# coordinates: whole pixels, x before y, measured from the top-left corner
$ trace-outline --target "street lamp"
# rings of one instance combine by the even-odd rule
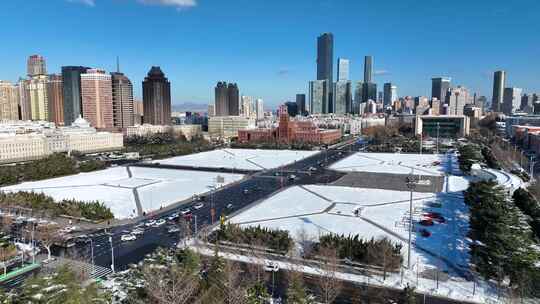
[[[408,260],[407,262],[408,268],[410,271],[411,265],[411,254],[412,240],[413,218],[413,191],[415,190],[417,183],[417,179],[413,176],[414,168],[410,175],[406,180],[406,184],[410,191],[409,222],[409,229],[408,250]]]
[[[109,240],[111,249],[111,269],[114,274],[115,272],[115,267],[114,256],[113,241],[112,236],[113,235],[109,236]]]
[[[93,240],[90,236],[89,240],[90,240],[91,249],[91,253],[92,269],[92,275],[96,274],[95,273],[95,268],[94,255],[94,251]]]

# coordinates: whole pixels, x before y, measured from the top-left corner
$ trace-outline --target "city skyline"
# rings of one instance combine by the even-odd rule
[[[408,17],[420,17],[409,25],[397,27],[391,24],[365,29],[346,26],[352,23],[349,16],[359,4],[345,1],[330,3],[324,0],[307,5],[305,1],[289,4],[285,12],[278,17],[272,12],[284,6],[284,0],[271,4],[247,3],[237,13],[228,8],[228,13],[247,17],[244,21],[219,27],[219,32],[229,32],[225,37],[217,35],[218,28],[211,27],[223,17],[213,15],[211,3],[197,1],[195,5],[178,10],[173,7],[140,5],[135,1],[112,2],[92,0],[93,6],[59,0],[46,3],[33,1],[22,3],[5,3],[10,14],[1,20],[15,29],[8,34],[11,42],[0,52],[2,68],[0,72],[0,79],[14,82],[27,74],[25,63],[29,55],[38,54],[46,57],[48,73],[60,73],[62,66],[85,66],[115,71],[116,56],[120,56],[123,72],[134,82],[134,95],[139,101],[142,96],[141,83],[149,66],[160,65],[170,79],[173,105],[188,102],[207,104],[213,102],[213,87],[219,79],[233,79],[242,85],[241,95],[261,96],[269,105],[276,105],[288,100],[294,100],[296,93],[308,93],[308,81],[316,78],[316,50],[313,39],[326,31],[334,35],[333,65],[337,66],[337,57],[351,59],[350,78],[353,82],[362,80],[364,55],[373,55],[376,59],[373,69],[374,80],[381,88],[383,83],[392,82],[400,87],[400,95],[430,96],[430,78],[442,76],[452,77],[454,85],[462,85],[491,100],[493,71],[504,70],[511,76],[508,85],[523,88],[523,92],[539,92],[540,88],[534,74],[540,67],[526,60],[540,51],[528,37],[538,30],[539,25],[533,21],[532,9],[522,12],[517,22],[505,17],[505,4],[501,1],[491,1],[489,10],[479,4],[473,4],[457,18],[452,18],[431,4],[389,4],[369,4],[363,17],[373,21],[375,11],[386,8],[391,16],[401,14],[400,6],[412,6],[421,9]],[[437,31],[441,33],[463,33],[459,43],[449,43],[445,35],[434,36],[428,41],[420,41],[417,33],[432,34],[434,30],[425,29],[423,24],[439,20]],[[331,18],[321,19],[315,16],[296,30],[289,27],[300,14],[328,11],[328,6],[334,7]],[[250,11],[260,11],[262,5],[268,9],[267,22],[257,23],[251,31],[240,31],[251,20]],[[102,16],[103,24],[83,25],[67,20],[68,16],[91,19],[96,15]],[[163,40],[157,41],[150,33],[154,27],[141,20],[147,17],[158,26],[163,25]],[[208,43],[220,43],[224,39],[232,39],[237,42],[234,48],[204,48]],[[495,17],[503,23],[494,35],[490,26]],[[436,52],[429,45],[443,42],[447,47]],[[125,23],[125,27],[111,28],[117,17]],[[385,36],[391,33],[394,47],[388,48]],[[512,34],[504,44],[497,38],[505,34]],[[37,24],[45,17],[51,24],[44,26]],[[538,3],[529,0],[529,8],[539,7]],[[48,37],[60,37],[52,43]],[[373,42],[369,44],[362,43],[368,39]],[[240,36],[230,32],[243,32]],[[473,14],[475,19],[465,18]],[[68,22],[60,28],[60,22]],[[163,42],[169,47],[160,47]]]

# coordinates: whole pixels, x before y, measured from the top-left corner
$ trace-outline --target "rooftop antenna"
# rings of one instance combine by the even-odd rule
[[[116,59],[117,73],[120,73],[120,66],[119,57],[118,55]]]

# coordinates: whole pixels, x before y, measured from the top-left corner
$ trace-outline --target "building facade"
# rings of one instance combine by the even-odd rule
[[[90,69],[85,73],[81,75],[81,91],[83,116],[91,125],[93,127],[100,129],[110,129],[114,127],[113,120],[112,87],[111,75],[102,70],[96,69]]]
[[[446,111],[444,114],[449,115],[464,115],[464,109],[465,105],[469,103],[470,98],[468,90],[466,88],[458,86],[458,87],[449,89],[447,94],[446,103],[447,104]]]
[[[513,88],[505,88],[504,90],[503,99],[502,112],[507,115],[510,115],[518,111],[519,111],[521,104],[521,97],[522,89],[520,88],[515,88],[511,87]]]
[[[450,84],[451,80],[450,78],[443,77],[440,77],[436,78],[432,78],[432,98],[437,98],[440,102],[445,102],[447,93],[450,88]]]
[[[228,90],[227,83],[225,82],[220,82],[222,81],[218,82],[215,88],[215,115],[218,116],[225,116],[229,115]]]
[[[371,56],[365,56],[364,61],[364,83],[371,83],[372,81],[372,77],[373,61],[373,57]]]
[[[47,73],[46,66],[46,62],[44,57],[40,55],[30,55],[27,61],[27,75],[30,77],[41,75],[46,75]]]
[[[30,106],[31,120],[40,120],[49,121],[49,104],[47,91],[48,75],[36,75],[38,76],[33,76],[25,82],[26,95],[28,99]]]
[[[208,118],[208,133],[211,139],[229,139],[238,136],[238,131],[242,129],[249,128],[254,128],[256,123],[254,119],[246,117],[238,116],[216,116]]]
[[[52,74],[48,77],[47,88],[48,102],[49,120],[54,123],[58,126],[64,126],[64,109],[63,90],[63,86],[62,75]]]
[[[145,123],[160,125],[171,125],[171,98],[170,83],[160,68],[161,67],[153,66],[149,71],[147,76],[143,82],[143,91],[144,119]]]
[[[83,114],[81,91],[81,79],[80,75],[86,72],[89,68],[80,66],[63,66],[62,69],[63,93],[64,109],[64,125],[69,126],[80,116],[84,115]]]
[[[228,86],[228,115],[235,116],[239,116],[240,114],[240,109],[239,100],[240,96],[239,93],[239,89],[236,83],[229,83]]]
[[[309,86],[310,114],[324,114],[329,112],[329,108],[330,86],[328,80],[317,80],[315,81],[310,81]]]
[[[338,64],[337,77],[337,81],[345,81],[349,80],[349,75],[350,63],[349,59],[339,58],[338,59]]]
[[[324,33],[318,37],[317,42],[317,80],[326,80],[329,84],[333,84],[333,33]]]
[[[351,81],[343,80],[334,83],[333,94],[334,101],[333,104],[333,109],[332,113],[341,114],[352,113],[352,85]]]
[[[501,112],[503,103],[504,91],[506,83],[506,72],[504,71],[495,71],[494,74],[493,92],[492,99],[492,110],[495,112]]]
[[[0,121],[5,120],[15,120],[19,119],[18,107],[19,103],[19,91],[16,85],[11,84],[10,82],[4,81],[0,81]]]
[[[134,113],[133,86],[129,78],[122,73],[116,72],[111,73],[112,89],[112,99],[113,121],[114,127],[123,129],[134,125]]]
[[[296,102],[299,114],[302,115],[306,115],[308,111],[307,112],[306,103],[306,95],[304,94],[296,94]]]
[[[256,119],[259,120],[263,119],[264,117],[264,103],[263,99],[258,98],[255,102],[256,115]]]
[[[468,136],[470,129],[470,121],[468,117],[461,115],[462,116],[444,115],[435,116],[425,115],[417,115],[415,118],[415,134],[424,136],[425,137],[429,136],[434,138],[438,137],[447,138],[455,138]]]
[[[390,106],[392,105],[394,101],[398,100],[397,91],[397,86],[396,86],[391,83],[385,83],[383,89],[383,103],[385,107]]]

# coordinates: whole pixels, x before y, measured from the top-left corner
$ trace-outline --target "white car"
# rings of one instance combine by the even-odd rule
[[[131,234],[125,234],[121,236],[121,241],[132,241],[136,240],[137,237],[135,235]]]
[[[130,233],[136,236],[137,235],[143,235],[144,233],[144,229],[140,228],[136,228],[138,229],[135,229]]]
[[[277,272],[279,271],[279,267],[278,264],[271,261],[266,261],[264,266],[264,270],[268,272]]]
[[[167,219],[167,220],[172,221],[173,221],[179,218],[179,214],[178,213],[174,213],[170,215]]]
[[[170,226],[169,228],[168,226],[167,232],[171,234],[173,233],[177,233],[180,232],[180,228],[176,226]]]
[[[204,205],[203,203],[198,203],[194,205],[193,208],[198,210],[199,209],[200,209],[205,206]]]
[[[189,208],[187,209],[185,209],[181,211],[181,214],[184,215],[189,214],[191,211]]]
[[[156,223],[156,221],[155,220],[151,220],[145,223],[146,228],[147,227],[150,227],[155,225]]]
[[[155,222],[154,227],[159,227],[165,224],[166,224],[166,220],[162,219],[159,219],[159,220]]]

